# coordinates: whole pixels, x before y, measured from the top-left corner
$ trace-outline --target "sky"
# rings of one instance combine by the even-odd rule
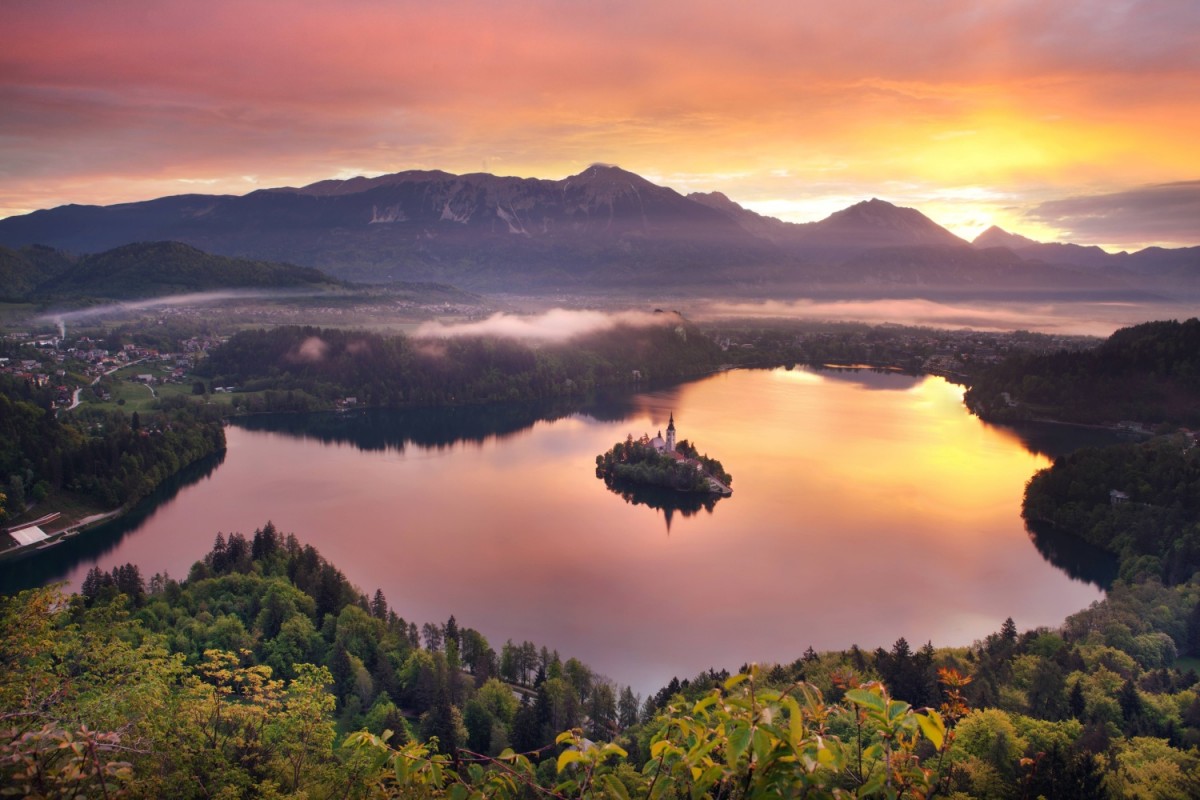
[[[420,0],[207,0],[203,3],[168,0],[0,0],[0,217],[71,203],[110,204],[192,192],[241,194],[261,188],[423,168],[559,179],[599,162],[613,163],[682,192],[719,191],[752,210],[791,221],[811,221],[871,196],[917,208],[966,239],[993,225],[1043,241],[1070,241],[1115,249],[1200,245],[1200,4],[1194,0],[985,0],[798,0],[723,2],[696,0]]]

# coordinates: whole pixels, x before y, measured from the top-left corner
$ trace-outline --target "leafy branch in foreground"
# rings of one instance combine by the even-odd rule
[[[593,743],[576,730],[561,733],[555,744],[565,746],[554,763],[559,783],[552,789],[544,788],[530,759],[509,749],[493,760],[497,768],[485,770],[476,762],[456,771],[448,756],[433,754],[429,746],[414,742],[395,749],[382,737],[360,732],[348,738],[344,747],[372,752],[391,767],[377,772],[372,790],[388,797],[447,797],[453,800],[506,800],[534,793],[555,798],[690,798],[841,797],[929,798],[942,786],[945,757],[953,741],[953,725],[962,708],[948,708],[946,717],[933,709],[915,710],[907,703],[892,699],[882,683],[872,682],[850,687],[842,704],[827,704],[816,687],[800,682],[784,690],[759,687],[757,669],[734,676],[693,703],[679,699],[658,716],[650,740],[649,761],[638,771],[626,762],[627,752],[615,744]],[[942,678],[954,692],[966,680],[949,670]],[[844,740],[829,728],[836,719],[855,733]]]

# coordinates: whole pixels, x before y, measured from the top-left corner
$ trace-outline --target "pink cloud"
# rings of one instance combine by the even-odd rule
[[[1162,2],[1075,7],[1022,0],[981,4],[842,2],[658,2],[568,3],[540,0],[507,3],[378,1],[146,3],[135,0],[93,3],[46,0],[5,4],[6,45],[0,53],[0,214],[67,202],[111,202],[195,189],[181,180],[213,180],[212,191],[246,191],[250,174],[265,185],[306,183],[346,171],[385,172],[417,167],[561,177],[599,159],[645,172],[723,172],[790,167],[800,154],[819,153],[852,166],[859,182],[931,180],[910,148],[940,130],[962,130],[982,110],[1002,108],[1011,119],[1057,114],[1081,129],[1101,123],[1128,127],[1131,142],[1145,131],[1147,153],[1129,153],[1120,170],[1144,169],[1136,183],[1172,180],[1162,171],[1196,162],[1183,147],[1198,127],[1200,6]],[[1090,162],[1074,165],[1071,180],[1105,178],[1116,166]],[[1182,131],[1177,139],[1162,139],[1165,118]],[[1055,163],[1034,168],[1054,179]],[[814,176],[799,174],[798,191]]]

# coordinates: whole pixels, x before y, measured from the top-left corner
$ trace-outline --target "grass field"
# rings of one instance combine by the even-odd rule
[[[1180,671],[1185,673],[1189,670],[1194,670],[1200,675],[1200,658],[1192,657],[1181,657],[1176,660],[1172,666]]]
[[[201,399],[193,393],[194,378],[189,376],[179,383],[160,383],[152,386],[133,380],[137,375],[151,374],[157,379],[164,379],[170,375],[170,369],[164,369],[157,364],[139,363],[121,369],[106,377],[100,385],[110,390],[111,399],[107,401],[96,400],[89,388],[85,388],[81,396],[81,406],[110,410],[120,410],[126,413],[143,413],[153,410],[160,399],[180,396]],[[232,403],[232,395],[222,393],[204,396],[205,401],[227,405]]]

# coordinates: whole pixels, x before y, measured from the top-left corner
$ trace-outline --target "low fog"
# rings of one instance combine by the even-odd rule
[[[545,312],[528,316],[499,312],[482,321],[462,323],[450,323],[430,322],[422,324],[413,334],[414,338],[443,338],[463,336],[498,336],[538,342],[563,342],[582,335],[608,330],[620,326],[638,326],[664,325],[677,320],[676,314],[671,313],[636,311],[606,312],[590,310],[571,310],[556,308]]]
[[[220,302],[245,300],[282,299],[316,296],[320,292],[275,290],[220,290],[216,291],[171,295],[135,300],[114,302],[66,311],[48,311],[38,316],[38,320],[49,321],[60,325],[86,321],[113,314],[143,311],[169,307],[205,305]]]
[[[985,331],[1027,330],[1044,333],[1106,337],[1119,328],[1155,319],[1183,318],[1194,315],[1194,308],[1175,304],[1155,304],[1111,302],[953,303],[921,299],[894,299],[823,301],[800,299],[787,301],[735,302],[712,301],[696,308],[688,315],[695,320],[713,322],[728,319],[780,319],[826,321],[854,321],[875,324],[887,323],[940,328],[969,328]]]

